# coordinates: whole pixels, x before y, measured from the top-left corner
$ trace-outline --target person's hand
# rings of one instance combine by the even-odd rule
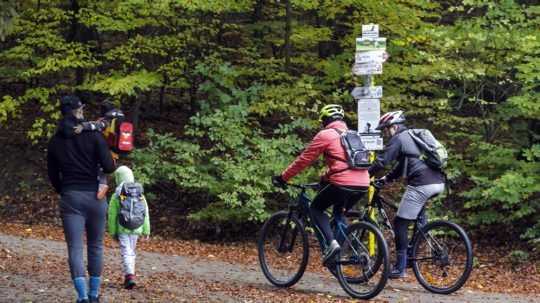
[[[74,127],[73,128],[73,129],[76,134],[80,134],[83,130],[83,126],[80,124],[79,124]]]
[[[286,187],[287,183],[283,178],[281,175],[277,175],[272,177],[272,184],[277,187],[284,188]]]

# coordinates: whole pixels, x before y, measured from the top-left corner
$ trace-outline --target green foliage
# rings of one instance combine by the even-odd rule
[[[266,204],[268,195],[275,191],[268,178],[284,167],[291,158],[303,145],[296,135],[283,135],[278,131],[276,135],[266,138],[249,110],[251,104],[259,102],[260,86],[253,86],[245,90],[238,89],[231,77],[236,72],[228,66],[213,67],[201,66],[197,69],[209,80],[200,86],[200,91],[208,95],[205,109],[193,116],[184,131],[190,140],[178,141],[171,135],[161,135],[149,132],[150,145],[134,153],[133,158],[136,164],[136,170],[144,183],[173,182],[186,190],[209,194],[208,205],[189,216],[195,220],[218,221],[264,220],[268,215]]]
[[[142,122],[139,132],[145,144],[132,155],[136,168],[144,182],[162,191],[161,184],[167,184],[167,189],[200,199],[189,213],[192,219],[218,221],[261,221],[280,202],[269,182],[269,177],[283,170],[319,126],[316,117],[321,106],[332,101],[345,107],[351,125],[355,125],[357,108],[348,92],[362,81],[351,74],[355,38],[360,35],[361,24],[379,22],[382,36],[387,37],[390,57],[376,83],[384,86],[383,111],[404,109],[412,127],[429,127],[450,150],[449,176],[454,183],[450,198],[433,203],[433,211],[440,217],[455,217],[469,228],[482,232],[493,228],[536,244],[540,238],[539,210],[540,90],[540,7],[529,1],[429,1],[425,0],[373,1],[346,0],[339,1],[291,0],[292,12],[290,46],[285,46],[285,1],[177,1],[173,0],[139,1],[117,0],[112,1],[63,1],[2,1],[0,18],[0,68],[0,125],[2,129],[24,131],[31,142],[41,143],[52,134],[58,118],[58,97],[64,94],[78,92],[93,110],[105,96],[114,96],[124,110]],[[314,169],[299,178],[316,180]]]
[[[508,256],[509,259],[513,266],[514,267],[525,264],[529,259],[530,255],[526,252],[521,250],[513,250]]]

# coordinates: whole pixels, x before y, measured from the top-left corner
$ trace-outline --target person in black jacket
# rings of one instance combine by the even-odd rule
[[[444,176],[442,172],[431,168],[419,158],[421,151],[407,131],[405,124],[405,117],[402,111],[388,112],[380,118],[377,130],[382,130],[385,136],[390,138],[383,151],[369,169],[370,177],[384,169],[385,166],[397,162],[387,175],[378,180],[383,183],[389,183],[402,177],[406,178],[407,188],[401,200],[394,222],[394,226],[396,250],[396,262],[389,278],[401,278],[406,276],[408,238],[408,227],[412,220],[416,220],[428,199],[444,191]]]
[[[68,248],[68,261],[74,286],[78,294],[77,302],[99,302],[99,291],[103,266],[103,240],[106,222],[107,203],[105,199],[98,200],[96,196],[98,188],[98,168],[101,167],[105,173],[112,173],[115,169],[115,164],[104,138],[100,132],[83,132],[75,135],[75,126],[84,121],[83,104],[77,96],[66,96],[61,99],[61,109],[63,117],[55,134],[51,139],[48,146],[47,163],[49,179],[56,192],[61,194],[60,209],[65,237]],[[89,280],[89,291],[87,292],[83,255],[83,237],[86,230]]]

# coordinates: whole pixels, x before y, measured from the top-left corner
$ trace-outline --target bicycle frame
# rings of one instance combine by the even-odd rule
[[[317,183],[313,183],[302,186],[300,185],[290,185],[301,190],[298,196],[290,201],[288,207],[289,211],[289,215],[287,223],[288,225],[294,212],[298,213],[298,218],[304,225],[302,228],[310,227],[314,229],[315,234],[320,246],[321,252],[324,252],[328,244],[323,232],[313,223],[314,221],[310,208],[310,203],[313,201],[307,196],[306,190],[310,188],[314,188],[319,185]],[[346,239],[346,233],[347,225],[343,218],[338,218],[334,217],[334,221],[336,222],[336,226],[334,232],[336,239]],[[281,248],[285,237],[282,234],[280,245],[280,250]],[[294,244],[296,234],[294,234],[290,244]],[[338,242],[343,243],[338,240]]]
[[[395,237],[393,226],[384,209],[384,206],[387,206],[396,212],[399,208],[393,203],[387,201],[381,196],[379,194],[380,189],[370,184],[370,188],[373,188],[373,195],[368,203],[368,207],[366,211],[363,215],[364,217],[367,216],[376,223],[379,224],[377,220],[377,212],[382,216],[383,220],[381,223],[390,231],[393,237]],[[417,220],[414,220],[414,223],[412,236],[408,242],[409,247],[415,239],[415,237],[422,236],[430,246],[430,248],[434,248],[431,243],[435,242],[436,245],[440,247],[440,245],[430,234],[426,235],[421,229],[420,218],[425,215],[425,209],[422,209]],[[372,249],[374,249],[374,245],[371,241],[367,244],[369,245],[370,254],[372,253]]]

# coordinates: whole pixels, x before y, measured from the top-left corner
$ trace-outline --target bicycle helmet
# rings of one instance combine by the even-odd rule
[[[329,104],[327,105],[326,105],[321,109],[319,119],[321,122],[326,120],[330,118],[335,119],[343,119],[344,117],[344,112],[343,107],[337,104]]]
[[[403,111],[396,111],[392,112],[389,112],[385,114],[379,119],[379,123],[377,127],[376,126],[376,130],[382,130],[382,129],[390,126],[396,124],[401,124],[405,122],[406,120]]]

